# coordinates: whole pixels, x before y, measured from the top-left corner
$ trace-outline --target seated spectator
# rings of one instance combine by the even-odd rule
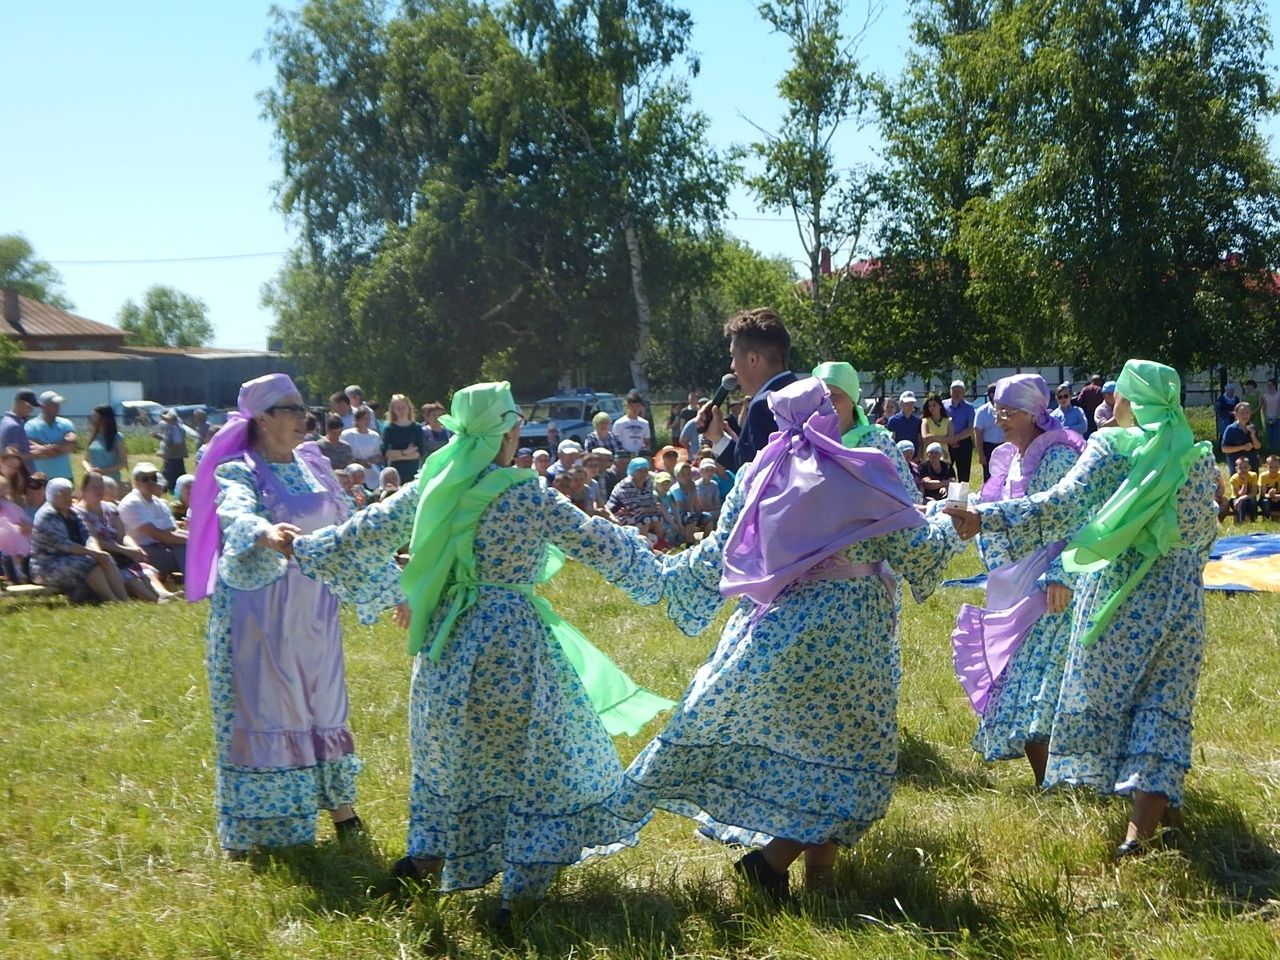
[[[32,531],[31,574],[36,582],[67,595],[73,603],[94,599],[105,601],[123,601],[129,598],[119,571],[111,557],[89,534],[83,522],[73,509],[73,484],[64,478],[56,478],[48,483],[47,500],[37,513]]]
[[[558,461],[549,467],[548,475],[554,476],[573,467],[581,462],[583,453],[583,447],[574,440],[563,440],[556,447]]]
[[[7,480],[9,484],[10,494],[14,502],[25,508],[28,490],[32,475],[27,465],[27,461],[17,447],[10,445],[0,453],[0,476]],[[32,519],[30,514],[27,519]]]
[[[169,506],[158,494],[159,471],[152,463],[144,462],[134,466],[132,473],[134,488],[119,504],[119,514],[127,533],[143,550],[149,562],[167,582],[174,574],[185,574],[187,533],[178,529]]]
[[[25,511],[12,499],[9,477],[0,476],[0,571],[10,583],[30,583],[28,563],[31,550],[32,524]]]
[[[111,555],[128,594],[134,598],[149,602],[167,602],[177,596],[165,588],[156,569],[149,564],[143,549],[129,537],[120,518],[116,505],[102,499],[105,478],[97,472],[88,472],[81,482],[81,501],[74,508],[89,534],[101,548]]]
[[[710,448],[706,448],[698,458],[699,462],[711,458],[715,464],[715,479],[721,495],[721,503],[726,498],[732,490],[736,481],[736,476],[734,472],[729,470],[722,464],[712,457]]]
[[[324,437],[317,444],[320,451],[328,460],[336,473],[344,470],[356,459],[352,447],[342,437],[344,429],[341,417],[335,414],[330,414],[326,421],[326,429]]]
[[[614,488],[626,475],[627,466],[631,458],[628,452],[620,448],[614,452],[612,463],[601,473],[600,477],[604,482],[606,499],[611,495]]]
[[[918,488],[923,491],[919,465],[916,460],[916,448],[914,442],[907,440],[897,441],[896,446],[902,455],[910,470]]]
[[[1072,394],[1072,384],[1063,382],[1057,389],[1055,395],[1058,406],[1050,411],[1050,416],[1062,423],[1065,427],[1074,431],[1084,437],[1088,432],[1088,418],[1084,411],[1081,407],[1074,405]]]
[[[180,529],[186,529],[187,518],[190,508],[190,497],[195,478],[193,474],[183,474],[176,481],[173,501],[171,505],[171,511]]]
[[[671,492],[673,481],[672,475],[664,471],[657,471],[652,477],[655,495],[662,513],[663,531],[663,540],[669,545],[676,545],[683,542],[683,532],[682,525],[679,521],[679,511]]]
[[[1114,404],[1116,383],[1113,379],[1102,384],[1102,397],[1101,401],[1094,410],[1094,422],[1097,429],[1103,429],[1112,427],[1116,425],[1114,418]]]
[[[1244,456],[1239,456],[1235,461],[1236,470],[1230,476],[1231,505],[1237,525],[1247,522],[1255,522],[1257,511],[1257,498],[1259,486],[1258,474],[1251,470],[1249,460]]]
[[[378,487],[369,495],[369,503],[381,502],[399,489],[401,485],[401,475],[395,466],[387,466],[380,471]]]
[[[678,465],[675,476],[675,483],[669,492],[677,509],[676,517],[681,525],[682,537],[686,543],[692,544],[696,542],[698,534],[705,535],[715,528],[710,514],[702,510],[691,462],[685,461]]]
[[[611,431],[612,423],[609,413],[603,411],[598,411],[592,418],[593,433],[587,437],[585,445],[590,448],[603,448],[608,450],[611,456],[623,448]]]
[[[356,462],[348,465],[345,472],[349,485],[347,491],[352,498],[357,509],[362,509],[369,504],[369,490],[367,486],[367,472],[363,464]]]
[[[558,492],[567,498],[570,498],[571,488],[571,483],[568,470],[559,473],[554,476],[549,476],[550,487]]]
[[[662,530],[661,526],[662,516],[650,479],[650,463],[645,457],[635,457],[628,464],[626,477],[615,486],[608,500],[607,509],[614,519],[621,525],[636,527],[653,545],[661,539]]]
[[[119,499],[119,485],[117,481],[109,476],[103,476],[103,483],[104,487],[103,498],[106,502],[118,503]]]
[[[1266,469],[1259,474],[1259,504],[1264,518],[1270,519],[1273,513],[1280,515],[1280,456],[1272,455],[1266,459]]]
[[[1252,411],[1248,403],[1238,402],[1234,409],[1235,420],[1228,425],[1222,433],[1220,447],[1229,464],[1233,464],[1238,456],[1243,456],[1248,459],[1252,470],[1256,471],[1259,464],[1259,451],[1262,445],[1256,427],[1251,423]]]
[[[539,449],[533,452],[531,460],[533,469],[539,474],[539,480],[540,484],[544,489],[547,487],[550,463],[550,455],[547,450]]]
[[[361,407],[354,412],[354,427],[342,431],[341,437],[351,448],[355,461],[367,467],[381,467],[383,462],[382,441],[376,429],[372,428],[372,412],[366,407]]]
[[[591,516],[601,516],[608,517],[607,512],[601,509],[596,502],[596,493],[586,467],[580,464],[570,468],[567,472],[570,482],[568,495],[572,503],[583,512]]]
[[[520,447],[517,451],[512,465],[520,469],[532,469],[534,452],[532,448],[528,447]]]
[[[695,487],[701,511],[709,516],[710,524],[713,528],[718,520],[722,503],[720,488],[716,481],[716,461],[709,457],[700,461],[698,465],[700,477],[695,483]]]
[[[664,471],[673,475],[679,459],[679,448],[671,445],[667,445],[662,448],[654,459],[654,471]]]
[[[919,481],[923,492],[927,499],[942,500],[946,498],[949,484],[955,477],[953,465],[943,459],[944,451],[942,444],[938,442],[931,442],[926,449],[926,459],[919,467]]]
[[[607,516],[606,506],[608,497],[604,481],[601,476],[608,468],[612,461],[612,452],[604,448],[593,448],[586,453],[583,463],[589,477],[588,488],[592,501],[600,515]]]

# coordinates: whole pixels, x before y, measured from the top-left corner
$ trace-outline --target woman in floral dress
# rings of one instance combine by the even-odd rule
[[[519,442],[520,419],[508,383],[476,384],[455,393],[451,413],[440,420],[453,434],[447,445],[427,458],[416,482],[423,486],[403,585],[412,611],[409,651],[414,654],[410,710],[411,776],[407,856],[396,865],[396,875],[438,885],[442,892],[480,887],[501,874],[504,904],[497,921],[507,923],[510,900],[543,896],[561,866],[577,862],[585,852],[605,852],[634,839],[650,812],[628,819],[613,810],[623,768],[609,733],[634,732],[669,703],[638,687],[561,620],[535,590],[560,564],[559,549],[595,569],[642,604],[660,600],[661,586],[656,555],[635,531],[580,512],[562,495],[539,486],[536,471],[510,467]],[[361,514],[339,527],[295,540],[294,550],[305,571],[321,579],[342,575],[342,551],[363,536]]]
[[[1026,756],[1037,784],[1043,782],[1050,738],[1071,631],[1070,603],[1076,575],[1065,572],[1059,556],[1065,543],[1053,543],[1018,561],[1013,557],[1005,537],[990,531],[978,539],[978,549],[989,574],[985,609],[966,604],[961,607],[953,636],[956,671],[980,718],[973,746],[988,762]],[[990,477],[979,495],[983,502],[1009,500],[1046,491],[1060,481],[1076,462],[1085,442],[1081,435],[1064,427],[1047,412],[1048,386],[1040,375],[1018,374],[996,382],[994,398],[996,417],[1002,424],[1007,442],[995,449],[989,460]]]
[[[1025,556],[1056,540],[1070,540],[1062,558],[1067,570],[1079,572],[1074,600],[1072,639],[1053,727],[1045,785],[1067,784],[1133,797],[1126,838],[1115,851],[1120,857],[1143,853],[1159,828],[1181,804],[1184,779],[1191,760],[1192,711],[1204,648],[1203,568],[1217,532],[1214,461],[1210,444],[1196,444],[1180,403],[1181,380],[1172,368],[1148,361],[1129,360],[1117,381],[1114,415],[1119,427],[1095,432],[1074,468],[1054,488],[1024,499],[978,504],[975,512],[950,510],[962,537],[990,531],[1006,538],[1012,555]]]
[[[289,377],[274,373],[241,386],[237,409],[215,436],[198,469],[192,494],[186,592],[189,602],[211,594],[206,653],[217,754],[215,786],[218,840],[229,856],[238,857],[255,847],[276,847],[314,842],[318,810],[327,810],[340,836],[363,827],[353,809],[359,765],[349,724],[338,594],[307,576],[288,555],[293,537],[347,518],[352,507],[316,445],[303,443],[306,407]],[[393,553],[396,546],[368,537],[345,555],[349,579],[357,583],[346,594],[358,604],[362,622],[371,623],[379,611],[402,600]],[[408,518],[414,506],[411,496],[379,504],[368,528],[399,510]]]
[[[780,430],[746,469],[727,499],[717,529],[696,547],[664,560],[663,584],[670,618],[690,637],[707,629],[728,596],[742,596],[709,660],[699,669],[667,726],[638,756],[627,771],[629,801],[637,811],[657,806],[697,819],[720,838],[765,846],[737,862],[738,872],[776,898],[786,895],[788,866],[803,853],[810,887],[829,885],[837,844],[853,844],[886,812],[897,777],[897,652],[894,640],[895,588],[885,560],[910,580],[918,600],[930,594],[954,548],[941,523],[926,523],[887,457],[877,450],[844,448],[826,387],[815,378],[774,391],[768,398]]]

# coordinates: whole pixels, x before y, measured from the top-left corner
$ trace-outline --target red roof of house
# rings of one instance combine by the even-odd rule
[[[88,319],[24,296],[18,295],[22,331],[16,329],[0,315],[0,335],[31,338],[42,337],[103,337],[124,338],[124,331],[119,328]]]

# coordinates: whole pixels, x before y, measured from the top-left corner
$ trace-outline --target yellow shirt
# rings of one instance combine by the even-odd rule
[[[1280,470],[1274,473],[1267,471],[1259,475],[1260,490],[1265,492],[1271,489],[1280,489]]]
[[[1244,475],[1234,472],[1230,475],[1229,481],[1233,497],[1237,497],[1249,494],[1257,494],[1258,474],[1251,471]]]
[[[926,416],[922,420],[924,440],[922,451],[922,460],[926,454],[928,445],[933,437],[943,437],[951,434],[951,419],[944,416],[941,421],[937,422]],[[943,443],[942,460],[948,463],[951,462],[949,446]]]

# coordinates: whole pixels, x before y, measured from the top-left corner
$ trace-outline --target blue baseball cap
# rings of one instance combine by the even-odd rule
[[[1116,388],[1116,381],[1110,380],[1104,383],[1102,387],[1103,394],[1114,393]]]

